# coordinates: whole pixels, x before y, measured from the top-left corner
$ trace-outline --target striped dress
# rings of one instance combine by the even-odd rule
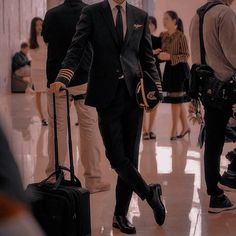
[[[186,37],[182,32],[178,31],[177,31],[171,35],[170,36],[168,32],[165,32],[161,34],[162,42],[162,51],[165,52],[169,53],[171,56],[171,60],[166,62],[166,64],[163,77],[163,90],[170,93],[175,92],[182,92],[186,91],[186,82],[189,78],[189,67],[187,62],[189,57],[189,50],[187,41]]]

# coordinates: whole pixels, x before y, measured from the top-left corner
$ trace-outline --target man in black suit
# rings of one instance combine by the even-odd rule
[[[116,204],[113,222],[113,226],[120,229],[122,232],[132,234],[136,232],[135,227],[130,223],[126,217],[133,191],[137,193],[142,200],[147,200],[148,204],[152,207],[156,221],[160,225],[164,224],[165,217],[165,208],[161,200],[161,186],[158,184],[148,186],[138,171],[138,157],[142,123],[143,111],[138,107],[135,97],[135,91],[140,75],[141,68],[149,72],[152,77],[158,82],[160,80],[153,56],[151,38],[148,27],[148,15],[143,11],[129,4],[124,0],[106,0],[101,3],[95,4],[85,8],[82,13],[75,36],[64,60],[56,82],[51,85],[51,92],[59,92],[60,88],[68,85],[77,67],[80,63],[86,47],[89,42],[93,49],[93,59],[91,68],[86,100],[86,104],[97,108],[99,119],[99,125],[100,129],[106,149],[106,155],[118,175],[116,190]]]

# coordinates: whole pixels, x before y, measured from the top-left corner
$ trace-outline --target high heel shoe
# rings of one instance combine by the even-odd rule
[[[42,126],[46,126],[44,127],[48,126],[48,124],[46,120],[44,118],[42,121]]]
[[[187,130],[182,134],[177,136],[178,140],[179,139],[183,138],[188,134],[190,138],[191,130],[189,129]]]
[[[145,132],[144,134],[143,132],[143,140],[150,140],[150,136],[149,133]]]
[[[178,139],[178,136],[174,136],[170,138],[170,141],[174,141]]]
[[[155,140],[156,138],[156,136],[154,132],[151,132],[150,131],[149,136],[151,140]]]

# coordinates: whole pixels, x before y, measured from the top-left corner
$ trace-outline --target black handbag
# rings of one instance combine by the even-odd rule
[[[216,80],[214,73],[214,70],[206,64],[206,53],[204,44],[203,31],[203,26],[205,14],[212,8],[215,6],[222,4],[221,2],[217,2],[213,3],[208,3],[202,7],[196,12],[199,16],[199,30],[200,48],[201,60],[201,64],[195,64],[192,66],[190,74],[191,74],[189,82],[189,86],[188,95],[193,99],[198,99],[205,95],[205,89],[206,83],[209,78],[213,78]]]
[[[156,107],[163,99],[161,82],[159,81],[155,81],[152,77],[147,71],[142,71],[141,69],[141,77],[136,89],[136,99],[138,104],[140,108],[144,108],[146,111],[150,111]]]

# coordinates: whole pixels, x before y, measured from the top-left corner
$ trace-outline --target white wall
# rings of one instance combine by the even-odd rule
[[[0,93],[10,92],[10,76],[11,60],[12,56],[15,52],[19,50],[20,43],[23,41],[27,41],[29,37],[29,30],[31,19],[36,16],[43,17],[45,12],[46,6],[46,0],[0,0]]]

